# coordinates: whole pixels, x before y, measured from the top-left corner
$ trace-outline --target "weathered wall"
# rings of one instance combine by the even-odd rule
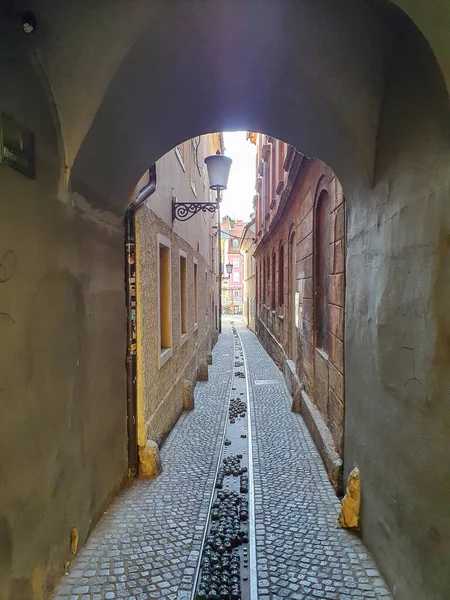
[[[450,199],[450,127],[447,95],[428,47],[411,26],[406,26],[398,37],[397,47],[390,57],[383,106],[380,116],[374,189],[365,193],[353,192],[348,200],[348,239],[346,313],[346,383],[345,472],[349,472],[356,463],[360,466],[362,485],[362,534],[399,599],[445,600],[449,593],[450,521],[448,507],[450,492],[450,470],[448,458],[450,419]]]
[[[216,231],[213,227],[217,221],[217,214],[201,212],[185,222],[172,221],[172,198],[176,197],[180,202],[208,201],[210,192],[206,171],[202,161],[208,152],[215,152],[207,145],[212,141],[203,136],[198,147],[198,170],[193,161],[191,141],[185,142],[184,161],[173,149],[157,162],[157,187],[155,192],[138,211],[136,216],[138,336],[138,443],[141,450],[149,439],[161,444],[175,424],[183,409],[182,389],[184,380],[196,381],[197,366],[211,349],[218,335],[217,307],[218,303],[218,284],[217,280],[218,250]],[[158,302],[158,233],[171,241],[172,328],[172,356],[160,368],[158,360],[160,350],[158,336],[159,321]],[[180,249],[187,254],[187,336],[181,337],[180,256]],[[194,327],[194,258],[198,266],[198,325]]]
[[[210,302],[216,288],[213,273],[207,261],[158,217],[148,206],[144,205],[137,214],[138,237],[137,242],[138,252],[137,256],[139,277],[137,282],[138,294],[138,379],[139,383],[138,434],[139,447],[145,445],[147,438],[162,444],[183,410],[182,387],[185,379],[195,382],[197,366],[200,360],[205,360],[207,352],[211,350],[216,333]],[[171,241],[172,273],[172,333],[173,355],[160,369],[158,365],[158,355],[159,351],[157,331],[159,326],[158,301],[158,288],[156,277],[148,274],[157,273],[157,233],[162,234]],[[187,340],[181,345],[181,326],[179,272],[179,249],[187,252],[188,332]],[[198,310],[199,317],[198,328],[194,329],[193,294],[193,271],[194,257],[198,262]]]
[[[69,538],[71,527],[77,527],[82,544],[126,474],[125,314],[123,272],[123,234],[120,222],[111,216],[95,214],[79,197],[66,198],[60,190],[61,160],[58,153],[58,139],[44,89],[26,55],[17,47],[14,37],[1,30],[0,108],[36,133],[36,179],[32,180],[4,165],[0,165],[0,484],[0,599],[5,600],[43,599],[70,559]]]
[[[298,157],[293,166],[289,179],[293,178],[292,185],[288,185],[279,203],[273,205],[271,220],[277,219],[257,245],[258,267],[260,287],[259,294],[260,301],[258,316],[260,320],[258,334],[278,365],[284,370],[284,364],[290,353],[291,335],[295,330],[297,354],[293,358],[296,373],[306,393],[316,406],[323,421],[322,431],[328,429],[333,441],[335,451],[343,457],[344,395],[343,364],[343,338],[344,326],[343,311],[345,289],[344,284],[344,208],[342,188],[333,171],[321,162]],[[329,285],[328,292],[328,346],[325,350],[317,348],[317,328],[314,302],[316,279],[317,255],[313,252],[318,234],[315,209],[317,199],[322,192],[327,192],[329,217],[328,250]],[[290,240],[295,234],[295,287],[291,285]],[[294,323],[295,293],[298,294],[298,329]],[[283,298],[280,298],[280,280],[282,276]],[[272,303],[273,288],[275,288],[275,307]],[[270,256],[270,270],[266,265]],[[281,250],[284,258],[280,261]],[[334,472],[329,474],[334,478]]]

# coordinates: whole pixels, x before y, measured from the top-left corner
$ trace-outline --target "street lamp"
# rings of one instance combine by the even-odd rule
[[[229,263],[226,266],[226,270],[228,275],[228,279],[230,279],[232,271],[233,271],[233,264]]]
[[[223,155],[217,150],[216,154],[208,156],[204,160],[207,168],[210,184],[209,189],[216,190],[217,196],[215,202],[180,202],[174,201],[172,207],[172,220],[187,221],[200,211],[213,213],[219,209],[220,195],[221,191],[226,189],[231,165],[232,159]]]
[[[204,161],[207,167],[210,184],[210,189],[217,190],[217,201],[220,201],[220,191],[226,189],[230,170],[232,162],[232,159],[221,154],[219,150],[217,150],[215,155],[207,156]]]

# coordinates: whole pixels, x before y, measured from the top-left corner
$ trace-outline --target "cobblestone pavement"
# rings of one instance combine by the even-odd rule
[[[163,474],[155,480],[138,480],[120,493],[96,527],[57,590],[54,600],[144,600],[156,598],[172,599],[186,597],[182,590],[191,590],[207,517],[211,492],[213,486],[226,412],[229,387],[234,354],[232,334],[221,335],[213,353],[213,365],[209,367],[209,382],[198,383],[195,389],[195,410],[182,415],[161,451]]]
[[[234,351],[229,319],[225,319],[223,333],[214,351],[209,381],[197,384],[195,392],[195,411],[183,414],[162,449],[163,473],[157,480],[138,480],[121,492],[96,527],[57,590],[53,600],[146,600],[154,598],[185,599],[191,591],[208,510],[225,418]],[[335,528],[339,505],[316,449],[300,416],[290,412],[291,399],[281,374],[252,333],[236,320],[247,359],[253,438],[256,530],[259,600],[306,599],[352,600],[389,597],[389,592],[361,541],[350,533]]]
[[[339,502],[329,481],[320,457],[301,417],[290,411],[292,399],[285,385],[283,375],[264,350],[253,333],[249,332],[242,324],[236,323],[242,340],[247,362],[250,397],[254,466],[255,510],[259,600],[293,599],[362,600],[373,598],[390,598],[390,594],[374,563],[360,539],[350,532],[336,528]]]

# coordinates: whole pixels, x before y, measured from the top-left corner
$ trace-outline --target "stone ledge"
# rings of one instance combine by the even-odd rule
[[[324,464],[329,478],[337,494],[342,495],[343,462],[336,451],[333,438],[320,412],[304,390],[304,385],[295,371],[295,363],[286,356],[284,349],[262,320],[258,317],[258,337],[263,346],[268,353],[283,373],[287,387],[293,398],[292,411],[301,415],[315,444]]]
[[[324,463],[331,482],[338,496],[342,493],[342,481],[343,461],[337,453],[335,449],[334,442],[330,431],[326,425],[321,414],[304,390],[301,390],[300,395],[301,400],[294,409],[294,402],[293,407],[294,412],[298,412],[298,407],[301,415],[311,435],[319,453]]]

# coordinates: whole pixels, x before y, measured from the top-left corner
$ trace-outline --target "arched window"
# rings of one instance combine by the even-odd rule
[[[266,302],[266,282],[267,278],[266,273],[266,260],[264,257],[263,262],[263,274],[262,272],[263,277],[263,281],[262,286],[263,284],[262,296],[261,300],[264,305]]]
[[[272,282],[271,295],[271,309],[275,311],[276,305],[276,255],[275,251],[273,251],[272,258],[272,279],[271,284]]]
[[[314,306],[316,347],[324,350],[328,353],[328,317],[329,313],[328,298],[329,266],[329,194],[324,189],[321,193],[316,203],[315,216],[315,285]]]
[[[280,241],[279,254],[279,262],[278,285],[278,297],[279,305],[281,308],[284,304],[284,246]]]

